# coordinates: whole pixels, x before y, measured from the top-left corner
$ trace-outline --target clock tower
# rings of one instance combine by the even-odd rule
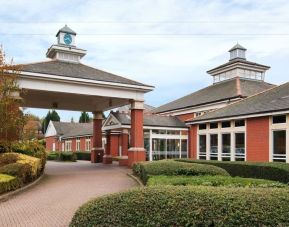
[[[57,39],[57,44],[52,45],[48,50],[46,54],[47,57],[56,60],[65,61],[73,63],[79,63],[81,58],[86,55],[86,50],[81,49],[76,47],[76,41],[75,43],[76,34],[73,30],[66,25],[58,31],[56,35]]]

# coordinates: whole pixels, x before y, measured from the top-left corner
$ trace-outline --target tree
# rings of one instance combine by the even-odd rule
[[[86,123],[90,122],[90,118],[88,113],[84,111],[80,113],[82,114],[81,115],[79,119],[79,123]]]
[[[18,81],[21,69],[21,66],[13,64],[13,59],[8,64],[6,61],[6,57],[2,47],[0,47],[0,146],[5,149],[9,149],[9,148],[13,142],[18,140],[21,138],[22,132],[25,122],[25,118],[22,111],[20,109],[20,105],[22,100],[20,97],[20,89],[18,85]]]
[[[44,135],[46,131],[50,121],[58,121],[59,123],[60,119],[60,118],[57,112],[54,110],[51,111],[49,110],[45,118],[43,119],[42,124],[42,131]]]

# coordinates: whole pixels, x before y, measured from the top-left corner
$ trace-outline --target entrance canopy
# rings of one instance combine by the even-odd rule
[[[52,109],[56,109],[80,111],[104,111],[130,103],[131,100],[144,101],[144,93],[151,91],[153,87],[93,68],[80,63],[66,62],[59,60],[52,60],[45,62],[28,64],[23,66],[19,84],[24,91],[21,96],[24,100],[24,107],[28,107]]]

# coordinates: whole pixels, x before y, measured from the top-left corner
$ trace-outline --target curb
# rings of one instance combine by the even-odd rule
[[[31,187],[32,187],[38,183],[43,178],[45,174],[42,174],[41,176],[34,181],[26,185],[25,186],[15,190],[16,191],[12,191],[4,194],[0,196],[0,202],[4,202],[8,200],[12,197],[22,192],[27,190]]]
[[[134,174],[127,173],[127,175],[133,179],[138,183],[140,187],[145,187],[143,183],[141,182],[139,178],[133,175]]]

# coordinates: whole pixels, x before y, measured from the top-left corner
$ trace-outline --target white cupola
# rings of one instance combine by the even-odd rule
[[[76,47],[76,32],[75,32],[70,28],[66,25],[58,31],[56,35],[57,39],[57,44],[52,45],[48,50],[46,54],[47,57],[56,60],[65,61],[73,63],[79,63],[81,58],[85,56],[87,51]]]
[[[236,45],[229,50],[230,54],[230,61],[237,59],[241,59],[246,60],[246,51],[247,49],[242,46],[241,45],[237,43]]]

